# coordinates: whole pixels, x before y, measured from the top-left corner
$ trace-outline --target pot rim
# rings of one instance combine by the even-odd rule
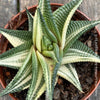
[[[97,88],[100,82],[100,77],[99,77],[99,79],[95,87],[93,88],[93,90],[87,95],[80,100],[87,100],[93,93],[96,89]],[[20,12],[13,17],[12,19],[12,21],[15,20],[21,13],[25,13],[26,11],[25,9]],[[79,13],[82,14],[86,19],[90,21],[91,20],[87,15],[79,10],[76,10]],[[63,6],[64,4],[60,4],[60,3],[51,3],[52,6]],[[1,79],[1,77],[0,77],[0,82],[3,88],[5,88],[5,85],[2,79]],[[18,100],[16,97],[13,96],[13,94],[9,94],[9,95],[13,100]],[[33,6],[28,7],[28,11],[29,9],[36,8],[37,7],[37,5],[33,5]],[[100,38],[100,33],[99,30],[97,29],[97,27],[95,27],[96,30]],[[9,24],[7,23],[4,28],[8,28]],[[99,75],[100,76],[100,75]]]

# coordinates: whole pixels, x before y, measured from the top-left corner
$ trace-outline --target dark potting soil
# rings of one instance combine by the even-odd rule
[[[82,93],[69,82],[65,80],[60,77],[59,76],[58,82],[55,88],[54,93],[54,100],[79,100],[83,97],[89,92],[92,85],[93,83],[94,85],[95,79],[95,69],[96,65],[95,63],[85,62],[83,63],[74,63],[75,67],[77,71],[80,82],[82,86],[82,88],[84,92],[85,93]],[[97,45],[97,40],[96,42],[97,37],[97,33],[96,31],[92,29],[93,30],[89,31],[80,37],[82,38],[78,39],[83,42],[83,43],[87,45],[92,49],[95,51],[95,47],[97,47],[94,45]],[[17,72],[17,70],[12,69],[8,68],[4,68],[4,73],[6,84],[8,84],[10,82]],[[27,88],[26,90],[15,93],[14,92],[14,96],[18,98],[20,100],[25,100],[25,99],[27,92]],[[28,23],[27,21],[19,28],[17,29],[21,30],[27,30],[28,28]],[[44,100],[45,96],[45,92],[39,99],[40,100]],[[9,49],[13,47],[9,44],[7,49]]]

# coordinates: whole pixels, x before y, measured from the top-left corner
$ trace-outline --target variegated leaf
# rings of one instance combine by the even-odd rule
[[[4,29],[0,28],[0,33],[5,36],[14,47],[16,47],[30,40],[32,40],[32,32],[28,31],[18,30],[12,30]]]
[[[54,48],[54,52],[57,59],[58,60],[60,56],[59,55],[59,46],[55,43],[53,43]]]
[[[63,6],[59,7],[55,12],[54,10],[53,16],[54,14],[54,19],[56,23],[59,30],[60,34],[62,34],[62,30],[64,26],[64,24],[66,20],[67,17],[68,19],[68,15],[70,17],[72,17],[73,11],[77,10],[76,9],[75,7],[79,5],[76,5],[82,1],[83,0],[70,0],[72,1],[68,3]],[[73,10],[72,12],[70,11]]]
[[[67,41],[66,38],[66,32],[67,34],[69,24],[72,17],[74,13],[79,6],[81,4],[82,0],[73,0],[73,3],[70,3],[70,6],[68,6],[69,12],[68,11],[68,16],[66,18],[64,25],[62,29],[62,35],[61,48],[64,49],[65,43]]]
[[[39,8],[37,8],[37,12],[36,12],[38,17],[37,20],[38,21],[37,25],[38,31],[37,29],[36,40],[36,47],[41,53],[42,46],[41,48],[42,40],[42,36],[44,35],[48,37],[49,39],[50,37],[50,40],[54,41],[52,42],[57,42],[56,38],[47,27],[45,24],[45,22]]]
[[[38,100],[39,97],[44,93],[46,89],[46,85],[44,81],[45,80],[41,81],[41,83],[37,90],[36,94],[34,98],[34,100]],[[56,79],[55,86],[57,84],[58,78],[57,76]]]
[[[38,27],[37,28],[38,24],[38,19],[37,14],[37,10],[36,10],[34,18],[33,27],[32,40],[35,48],[36,46],[36,38]]]
[[[68,65],[63,65],[59,68],[58,75],[59,76],[65,79],[71,83],[82,92],[82,88],[79,81],[77,73],[74,66],[71,64],[66,64]]]
[[[71,65],[73,64],[67,64],[69,65],[64,66],[66,65],[60,67],[58,72],[57,75],[65,79],[70,82],[77,88],[82,92],[81,86],[79,81],[75,68]],[[44,82],[44,78],[42,78],[42,79],[39,86],[38,87],[34,93],[34,98],[32,99],[36,100],[43,94],[46,89],[46,86]],[[23,90],[29,88],[30,85],[29,84],[31,83],[27,84],[26,88],[23,88]],[[30,74],[31,74],[31,73],[30,72]]]
[[[57,43],[57,40],[53,33],[49,30],[44,19],[44,17],[43,17],[41,12],[39,8],[37,9],[38,11],[38,19],[39,17],[38,21],[40,22],[38,22],[40,25],[39,29],[41,26],[42,33],[46,36],[52,41]]]
[[[42,44],[42,40],[43,32],[41,25],[40,16],[39,10],[38,8],[36,14],[37,12],[37,22],[38,20],[37,24],[37,28],[36,41],[36,47],[40,53],[42,49],[41,44]],[[33,32],[33,34],[34,34],[34,33]]]
[[[41,82],[35,94],[33,99],[35,100],[39,100],[37,99],[43,94],[46,89],[46,85],[43,77],[41,81]]]
[[[28,10],[26,7],[26,11],[28,18],[29,31],[33,31],[33,20],[34,22],[33,16]]]
[[[42,37],[42,42],[41,47],[42,45],[42,51],[46,50],[50,49],[48,50],[53,50],[53,46],[51,44],[52,42],[45,36]],[[49,46],[49,47],[48,48],[48,46]]]
[[[44,77],[46,85],[46,92],[47,90],[46,99],[48,100],[52,100],[52,87],[51,89],[52,86],[51,81],[51,77],[50,70],[44,57],[45,56],[42,56],[37,50],[37,55],[43,70]]]
[[[35,89],[36,83],[37,85],[38,73],[39,69],[38,68],[38,61],[35,50],[34,49],[33,47],[32,56],[32,79],[29,90],[28,89],[28,93],[26,99],[27,100],[33,100],[34,95],[33,94]]]
[[[92,28],[96,25],[100,23],[100,21],[71,21],[70,26],[69,24],[68,32],[66,34],[66,43],[64,49],[64,55],[69,47],[70,48],[73,43],[84,33],[88,30]]]
[[[31,77],[31,73],[32,67],[31,62],[32,64],[31,59],[32,61],[31,56],[31,51],[32,53],[31,49],[26,59],[23,64],[23,65],[19,70],[16,75],[13,79],[8,85],[5,89],[6,90],[2,90],[4,91],[0,93],[0,96],[2,96],[9,93],[13,93],[21,90],[29,84],[32,76]]]
[[[62,59],[63,55],[63,50],[60,49],[58,55],[59,53],[59,58],[57,63],[55,64],[52,75],[52,94],[53,96],[55,84],[57,75],[57,73],[61,64]]]
[[[31,100],[35,100],[34,99],[37,95],[37,93],[42,86],[45,81],[44,80],[42,69],[42,68],[39,64],[39,69],[37,77],[37,82],[35,86],[34,90],[31,96],[32,96],[33,99]],[[28,84],[25,88],[25,89],[29,88],[30,84]],[[35,74],[35,76],[36,76],[36,75]],[[40,94],[41,94],[41,93],[40,92]]]
[[[32,43],[30,40],[29,42],[25,42],[25,44],[23,44],[17,47],[10,49],[12,50],[7,51],[4,53],[0,55],[0,65],[4,66],[8,67],[7,66],[11,68],[17,69],[22,66],[23,63],[26,57],[27,56],[32,45]]]
[[[75,68],[70,64],[66,65],[65,67],[65,65],[60,67],[58,72],[57,75],[69,81],[70,82],[77,88],[81,91],[82,91],[81,86],[79,82],[77,74]],[[43,94],[46,89],[46,85],[45,84],[44,79],[42,76],[41,81],[38,86],[38,88],[36,84],[35,91],[35,93],[34,91],[32,95],[34,100],[36,100]],[[24,91],[25,89],[29,88],[30,84],[29,82],[26,87],[23,88]],[[40,79],[38,76],[39,80],[40,80]],[[40,71],[39,72],[40,74]],[[30,74],[31,76],[31,73]]]
[[[56,24],[55,25],[55,20],[54,20],[51,8],[50,4],[50,0],[39,0],[39,7],[42,13],[45,20],[46,24],[51,31],[53,34],[54,32],[54,34],[59,42],[61,41],[61,39],[59,31]]]
[[[72,63],[79,62],[95,62],[100,63],[100,57],[96,54],[88,47],[84,44],[79,41],[76,41],[72,46],[72,47],[68,49],[65,55],[62,60],[62,64]]]

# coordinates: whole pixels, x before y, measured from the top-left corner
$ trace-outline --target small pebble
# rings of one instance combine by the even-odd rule
[[[60,97],[60,89],[56,88],[55,87],[54,94],[54,100],[58,100]]]
[[[65,91],[63,96],[61,97],[65,100],[67,100],[68,95],[68,91]]]
[[[93,81],[94,80],[90,77],[86,79],[86,82],[90,85]]]
[[[88,46],[91,47],[92,41],[90,39],[87,43]]]
[[[59,78],[58,81],[59,86],[61,84],[63,84],[63,80]]]
[[[9,76],[10,74],[10,72],[6,72],[6,76]]]

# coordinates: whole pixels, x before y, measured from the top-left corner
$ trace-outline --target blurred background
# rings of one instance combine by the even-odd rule
[[[0,0],[0,27],[4,28],[3,27],[5,26],[8,21],[10,21],[11,17],[12,17],[22,10],[26,8],[24,7],[30,7],[28,6],[36,5],[38,1],[39,0]],[[85,14],[93,20],[97,20],[100,19],[100,0],[83,0],[83,3],[80,5],[79,10],[80,10],[85,13]],[[100,84],[99,86],[92,96],[87,100],[100,100]],[[51,0],[51,3],[60,3],[64,4],[72,0]],[[0,96],[0,100],[12,100],[8,95],[7,96],[1,97]],[[0,92],[2,91],[2,87],[0,84]],[[100,25],[97,26],[97,27],[99,30],[100,32]]]

